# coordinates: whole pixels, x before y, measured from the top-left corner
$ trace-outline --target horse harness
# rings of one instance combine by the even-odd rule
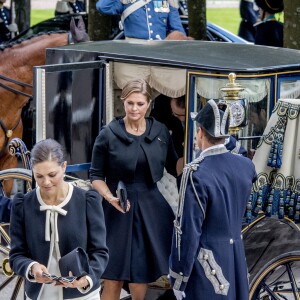
[[[19,124],[21,120],[21,117],[11,129],[8,129],[4,123],[0,118],[0,125],[5,134],[5,140],[3,145],[0,151],[0,157],[1,157],[5,150],[8,144],[9,140],[12,135],[14,130],[16,129]],[[26,93],[18,90],[14,88],[7,86],[4,84],[0,82],[0,87],[1,87],[7,90],[16,94],[19,94],[26,97],[32,98],[32,95]],[[33,86],[29,84],[18,81],[0,74],[0,79],[4,80],[8,82],[11,82],[20,86],[32,88]]]

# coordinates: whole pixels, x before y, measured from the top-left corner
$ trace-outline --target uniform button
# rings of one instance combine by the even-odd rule
[[[233,244],[234,243],[233,239],[230,239],[230,244]]]
[[[146,9],[149,11],[152,9],[148,8]]]
[[[220,290],[222,290],[226,287],[222,284],[219,286]]]
[[[153,40],[153,38],[150,38],[150,40]]]
[[[213,268],[211,271],[211,275],[215,275],[216,273],[216,272]]]
[[[150,30],[150,33],[153,33],[153,30]]]
[[[147,17],[150,19],[153,17],[150,15]]]
[[[180,273],[178,274],[182,276],[184,274],[182,272],[178,272]]]
[[[208,260],[208,255],[206,253],[203,257],[204,260]]]
[[[149,23],[149,26],[152,26],[152,23]]]

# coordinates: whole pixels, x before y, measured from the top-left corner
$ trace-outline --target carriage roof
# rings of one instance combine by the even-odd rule
[[[58,51],[67,51],[70,55],[73,51],[78,52],[87,53],[114,60],[121,60],[154,64],[164,64],[179,67],[185,67],[197,69],[209,69],[213,71],[217,71],[245,73],[264,73],[270,71],[275,72],[289,70],[296,70],[300,69],[300,52],[296,50],[281,48],[268,47],[255,45],[198,41],[104,41],[86,43],[69,45],[50,50],[52,53]]]

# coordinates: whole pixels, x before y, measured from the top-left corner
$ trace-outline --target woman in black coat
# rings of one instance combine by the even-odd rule
[[[125,114],[124,118],[116,118],[101,130],[95,142],[93,150],[91,172],[91,182],[104,198],[103,205],[107,230],[107,240],[110,256],[109,263],[103,276],[104,280],[104,289],[100,300],[115,300],[119,299],[122,286],[124,281],[129,282],[129,287],[133,300],[143,300],[147,289],[147,283],[154,281],[163,275],[168,274],[168,258],[170,251],[173,221],[174,217],[170,207],[157,188],[156,182],[160,180],[165,166],[170,174],[176,175],[176,167],[177,157],[167,127],[152,118],[144,118],[150,105],[151,97],[151,87],[143,80],[132,80],[125,85],[122,92],[121,99],[124,104]],[[128,203],[126,212],[122,210],[115,192],[119,179],[125,183],[128,194]]]

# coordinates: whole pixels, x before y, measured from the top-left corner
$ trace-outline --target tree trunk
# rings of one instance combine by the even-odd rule
[[[284,47],[289,48],[296,49],[300,50],[300,0],[285,0],[284,3]]]
[[[108,15],[100,14],[101,13],[96,10],[96,2],[99,0],[89,0],[89,8],[88,15],[89,13],[88,24],[88,31],[90,38],[92,41],[113,39],[112,38],[112,29],[113,17]]]
[[[206,0],[188,0],[188,4],[189,24],[189,35],[191,36],[197,40],[206,40],[206,35],[207,37],[206,30]]]
[[[18,31],[21,32],[24,30],[29,28],[30,26],[30,17],[31,5],[31,1],[29,0],[14,0],[15,6],[16,17],[15,22],[18,26]]]

